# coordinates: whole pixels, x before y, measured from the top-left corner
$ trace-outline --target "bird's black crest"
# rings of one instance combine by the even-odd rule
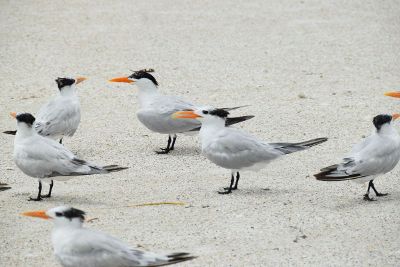
[[[209,112],[210,116],[211,115],[217,116],[223,118],[229,117],[228,116],[230,113],[227,111],[223,109],[216,109]]]
[[[70,78],[60,78],[60,77],[55,80],[57,83],[59,89],[60,91],[63,87],[68,86],[69,86],[75,83],[75,80]]]
[[[157,81],[149,72],[154,72],[154,69],[144,69],[142,70],[136,71],[128,77],[131,78],[137,79],[146,78],[150,80],[157,86],[158,86],[158,82]]]
[[[81,218],[79,219],[83,220],[85,219],[84,214],[85,216],[85,212],[81,210],[73,208],[71,208],[61,213],[60,212],[56,212],[56,216],[61,217],[59,216],[63,216],[71,220],[74,218]]]
[[[28,113],[21,113],[16,116],[17,121],[19,122],[23,122],[29,125],[29,127],[30,125],[31,127],[35,120],[35,118],[32,114]]]
[[[393,116],[385,114],[381,114],[374,117],[373,122],[374,125],[379,132],[380,129],[383,124],[391,122]]]

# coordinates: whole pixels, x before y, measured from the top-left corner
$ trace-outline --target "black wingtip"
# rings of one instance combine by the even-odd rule
[[[183,253],[175,253],[167,255],[170,259],[168,260],[168,264],[172,264],[180,262],[192,260],[197,258],[197,256],[189,255],[191,254],[187,253],[181,252]]]
[[[226,120],[225,125],[228,126],[239,123],[245,121],[249,120],[255,117],[256,116],[250,115],[245,115],[247,116],[231,117],[226,118]]]
[[[115,172],[124,170],[130,168],[128,167],[124,167],[116,165],[106,165],[108,166],[104,166],[103,169],[108,172]]]
[[[3,131],[4,134],[15,135],[16,135],[17,131],[18,130],[11,130],[9,131]]]

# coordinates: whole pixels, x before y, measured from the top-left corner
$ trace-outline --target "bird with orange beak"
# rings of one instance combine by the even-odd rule
[[[54,221],[54,228],[51,235],[51,238],[55,256],[62,266],[67,267],[110,267],[163,266],[191,260],[197,258],[187,253],[182,252],[167,254],[161,254],[137,249],[132,247],[120,240],[104,233],[82,227],[85,220],[85,212],[81,210],[65,206],[59,206],[46,211],[41,210],[22,213],[22,215],[32,217]]]
[[[238,129],[226,127],[225,124],[226,119],[229,114],[226,110],[220,109],[211,109],[213,108],[190,111],[180,111],[173,114],[171,118],[180,120],[185,119],[196,119],[202,123],[199,135],[200,136],[202,153],[212,162],[217,165],[231,171],[230,185],[217,193],[223,194],[230,194],[233,190],[237,190],[241,171],[249,170],[258,171],[274,160],[286,154],[304,150],[327,141],[327,138],[319,138],[297,143],[267,143]]]
[[[353,148],[349,155],[345,156],[340,164],[336,164],[322,169],[320,173],[314,175],[318,181],[345,181],[350,180],[361,183],[368,183],[368,188],[363,200],[371,201],[375,199],[370,198],[370,189],[372,188],[377,197],[387,196],[387,193],[381,193],[377,191],[373,182],[378,176],[389,172],[397,165],[400,159],[400,137],[396,129],[392,126],[392,122],[399,118],[400,114],[396,114],[390,115],[382,114],[374,117],[373,122],[375,129],[374,133],[357,144]]]
[[[73,136],[79,125],[81,118],[81,113],[79,97],[76,91],[76,86],[87,79],[83,77],[78,77],[76,78],[57,78],[56,81],[59,91],[59,95],[42,106],[37,114],[34,126],[35,130],[41,135],[49,138],[56,139],[61,143],[64,136]],[[15,131],[6,131],[3,133],[11,134],[15,134]]]
[[[193,110],[199,107],[178,97],[169,95],[162,94],[158,89],[158,83],[154,76],[150,73],[154,71],[153,69],[146,69],[144,70],[136,71],[128,77],[111,78],[110,82],[115,82],[133,84],[137,85],[139,90],[138,95],[139,108],[136,114],[140,122],[151,131],[168,135],[168,140],[166,148],[161,148],[161,151],[155,151],[159,154],[166,154],[175,149],[175,143],[177,138],[177,134],[192,134],[199,131],[201,123],[196,120],[187,120],[181,121],[171,119],[172,114],[180,110]],[[242,116],[240,117],[227,118],[226,123],[228,125],[235,124],[252,118],[255,116]],[[234,107],[232,108],[225,108],[225,110],[233,110],[241,107]]]
[[[17,120],[17,130],[14,142],[14,147],[13,158],[15,163],[19,168],[23,172],[30,177],[37,178],[39,182],[38,194],[36,198],[30,198],[30,200],[37,201],[51,197],[53,186],[53,180],[65,181],[70,179],[75,176],[79,176],[97,174],[101,174],[123,170],[128,168],[115,165],[99,166],[78,158],[74,154],[61,144],[52,139],[44,137],[38,134],[34,127],[35,123],[35,117],[28,113],[18,113],[12,112],[11,116]],[[42,195],[42,181],[50,183],[50,188],[47,195]]]

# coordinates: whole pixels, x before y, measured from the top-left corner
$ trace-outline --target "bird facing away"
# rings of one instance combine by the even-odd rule
[[[77,129],[81,120],[80,103],[78,95],[76,91],[76,85],[87,79],[83,77],[79,77],[75,79],[69,78],[57,78],[56,81],[59,91],[59,95],[42,106],[36,116],[36,119],[34,124],[34,128],[38,133],[40,135],[59,140],[61,144],[64,136],[73,136]],[[16,131],[5,131],[4,133],[15,135]]]
[[[114,82],[135,83],[139,90],[138,96],[139,108],[136,114],[140,122],[151,131],[168,135],[167,147],[156,153],[162,154],[166,154],[173,150],[177,138],[177,134],[182,133],[194,133],[200,129],[200,122],[196,120],[189,120],[179,121],[171,119],[171,115],[175,112],[182,110],[193,110],[199,108],[193,104],[175,96],[162,94],[158,89],[158,82],[149,72],[155,71],[153,69],[136,71],[128,77],[113,78],[109,81]],[[227,118],[226,123],[228,125],[235,124],[252,118],[255,116],[242,116],[240,117]],[[241,107],[234,107],[232,108],[224,108],[227,110],[233,110]]]
[[[21,215],[46,219],[50,219],[54,221],[54,226],[51,237],[55,256],[62,266],[67,267],[109,267],[164,266],[194,259],[196,257],[186,253],[158,254],[151,252],[144,251],[131,247],[120,240],[109,235],[83,227],[85,212],[71,207],[59,206],[46,211],[36,211],[26,212]]]
[[[230,113],[221,109],[202,110],[190,111],[180,111],[173,114],[173,118],[178,119],[197,119],[202,123],[199,135],[201,140],[202,152],[210,161],[221,167],[231,170],[231,179],[230,186],[219,194],[228,194],[237,189],[240,176],[239,171],[244,170],[259,170],[273,160],[283,155],[303,150],[327,141],[327,138],[319,138],[297,143],[268,143],[260,140],[238,129],[225,127],[225,120]],[[236,183],[235,180],[235,172],[236,174]]]
[[[29,200],[40,201],[44,197],[51,197],[53,185],[53,180],[59,180],[61,181],[68,180],[74,176],[88,175],[95,174],[100,174],[123,170],[128,168],[116,165],[100,166],[95,165],[78,158],[71,152],[61,144],[52,139],[43,137],[37,133],[34,127],[35,118],[30,113],[10,113],[17,121],[17,131],[14,142],[14,151],[13,155],[14,161],[21,171],[27,175],[39,179],[39,190],[37,198],[32,198]],[[50,182],[50,188],[47,195],[41,195],[42,185],[42,181]]]
[[[342,163],[333,165],[322,169],[320,173],[314,175],[317,180],[324,181],[339,181],[352,180],[361,183],[369,182],[367,191],[363,199],[369,201],[375,200],[369,197],[370,187],[374,190],[375,194],[379,197],[388,195],[383,193],[379,193],[376,189],[373,182],[379,175],[384,174],[390,171],[396,166],[400,159],[400,136],[390,123],[400,117],[400,113],[391,115],[378,115],[374,117],[373,122],[375,129],[374,133],[354,146],[350,154],[342,159]]]

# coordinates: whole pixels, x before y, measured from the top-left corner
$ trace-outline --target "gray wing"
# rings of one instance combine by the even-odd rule
[[[86,229],[81,230],[85,232],[80,232],[71,237],[69,245],[65,250],[57,252],[56,256],[64,266],[86,266],[107,267],[114,266],[123,267],[146,266],[159,266],[171,264],[177,262],[193,259],[194,258],[185,253],[180,253],[168,255],[157,254],[136,249],[130,247],[121,241],[111,236],[98,232],[93,231]]]
[[[284,153],[274,148],[268,144],[235,128],[225,128],[219,132],[209,144],[202,150],[206,157],[219,166],[230,169],[249,168],[259,163],[265,164],[278,157],[284,154]]]
[[[58,97],[53,100],[49,102],[40,109],[37,116],[34,126],[36,130],[40,135],[45,136],[72,136],[78,128],[80,121],[81,117],[79,100],[76,98],[69,99],[65,99]]]
[[[15,144],[14,159],[16,164],[23,172],[30,176],[40,178],[59,176],[82,175],[104,172],[100,168],[86,162],[75,157],[73,153],[68,150],[62,145],[55,141],[38,135],[35,135],[21,144]]]
[[[400,152],[399,143],[391,139],[387,138],[383,138],[378,135],[374,135],[363,141],[363,148],[357,147],[356,152],[354,152],[344,159],[348,161],[349,158],[353,160],[353,165],[348,167],[347,166],[339,167],[339,169],[343,168],[349,173],[353,174],[357,173],[362,175],[367,176],[385,173],[391,171],[395,167],[398,162],[400,158]]]
[[[137,112],[137,116],[140,122],[144,124],[149,129],[156,132],[169,134],[176,133],[181,133],[190,131],[195,128],[199,127],[201,124],[198,120],[186,119],[178,120],[171,117],[172,114],[178,111],[185,110],[192,110],[197,108],[194,105],[179,98],[171,96],[160,95],[156,97],[153,101],[142,108]]]
[[[329,181],[351,180],[386,173],[392,170],[397,164],[400,158],[400,149],[398,141],[388,138],[382,137],[378,135],[374,134],[355,145],[351,153],[343,159],[342,163],[324,168],[321,172],[315,175],[318,180]]]

